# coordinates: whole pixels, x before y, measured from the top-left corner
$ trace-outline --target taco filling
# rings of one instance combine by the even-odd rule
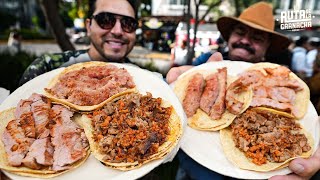
[[[61,105],[52,105],[50,99],[38,94],[33,94],[31,97],[25,100],[21,100],[13,113],[13,110],[4,113],[8,114],[12,113],[12,117],[16,119],[1,119],[2,122],[7,121],[7,123],[3,129],[1,138],[5,152],[0,156],[6,156],[5,161],[1,160],[1,167],[6,170],[14,172],[20,172],[40,174],[48,174],[71,169],[75,163],[84,160],[88,153],[87,151],[89,147],[88,141],[85,135],[84,130],[72,121],[73,112]],[[27,171],[23,166],[29,168]]]
[[[103,108],[104,109],[94,111],[92,116],[93,136],[94,142],[98,144],[99,153],[103,155],[103,161],[114,163],[125,163],[142,162],[148,159],[152,155],[157,153],[160,146],[166,142],[170,133],[169,124],[169,120],[173,109],[172,106],[168,107],[162,107],[162,98],[152,98],[151,94],[144,95],[133,93],[123,96],[115,101],[107,103]]]
[[[198,73],[192,76],[192,78],[190,79],[186,88],[186,92],[182,104],[188,118],[193,116],[196,112],[198,108],[205,112],[210,118],[215,119],[220,119],[225,110],[225,100],[227,81],[227,68],[218,69],[218,72],[211,74],[204,78],[202,74]]]
[[[85,65],[80,69],[71,71],[61,75],[57,83],[50,88],[44,88],[48,93],[56,98],[60,99],[64,99],[69,102],[77,105],[84,106],[89,106],[96,105],[106,100],[110,97],[114,95],[127,90],[136,87],[133,79],[127,70],[123,68],[119,68],[113,65],[106,65],[93,66],[85,67]],[[68,69],[72,69],[71,65]]]
[[[298,109],[295,106],[295,102],[297,97],[297,93],[301,92],[304,88],[302,84],[296,79],[290,77],[291,71],[287,68],[283,66],[277,66],[279,67],[271,68],[266,67],[262,69],[264,71],[252,69],[240,74],[239,79],[234,82],[230,85],[234,91],[228,92],[227,96],[228,98],[227,107],[231,112],[235,111],[242,106],[241,102],[236,101],[232,97],[238,94],[251,88],[253,89],[253,98],[250,105],[252,107],[258,107],[262,106],[267,107],[286,112],[295,116],[296,118],[301,116]]]
[[[230,125],[232,130],[232,138],[236,147],[240,149],[254,164],[259,165],[266,164],[267,162],[280,163],[284,162],[289,159],[300,156],[304,153],[310,151],[311,147],[305,134],[302,133],[300,125],[291,118],[279,115],[270,111],[258,111],[251,109],[249,109],[234,120],[232,124]]]

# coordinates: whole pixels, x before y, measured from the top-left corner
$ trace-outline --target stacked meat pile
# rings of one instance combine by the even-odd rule
[[[15,119],[10,121],[7,125],[3,133],[2,140],[4,144],[8,159],[9,165],[17,167],[24,166],[33,169],[43,169],[57,171],[67,170],[75,163],[87,156],[88,150],[88,141],[83,130],[71,120],[73,112],[61,105],[52,105],[50,100],[43,96],[38,94],[34,94],[28,99],[20,101],[15,111]]]

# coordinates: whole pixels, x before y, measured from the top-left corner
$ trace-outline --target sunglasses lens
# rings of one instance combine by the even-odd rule
[[[102,12],[94,16],[93,17],[97,23],[100,27],[100,28],[108,30],[113,28],[117,20],[116,16],[120,16],[120,21],[123,31],[130,33],[134,32],[137,28],[138,27],[138,23],[135,19],[131,17],[118,15],[111,13],[106,12]]]
[[[138,23],[137,22],[135,19],[128,17],[123,17],[125,18],[121,19],[121,26],[124,31],[130,33],[136,30],[137,28]]]
[[[116,19],[114,16],[114,15],[107,13],[100,13],[95,16],[95,19],[98,25],[103,29],[110,29],[115,25]]]

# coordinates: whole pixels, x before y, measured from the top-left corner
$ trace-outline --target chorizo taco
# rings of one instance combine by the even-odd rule
[[[287,167],[290,161],[298,157],[307,158],[312,154],[314,146],[314,141],[311,135],[290,115],[281,111],[273,110],[274,109],[256,107],[258,108],[251,108],[247,110],[235,119],[229,127],[221,130],[220,135],[223,150],[228,160],[229,160],[239,168],[253,171],[266,172],[282,168]]]
[[[58,105],[52,105],[50,99],[38,94],[33,94],[28,99],[20,100],[17,107],[6,110],[0,113],[0,168],[9,172],[19,175],[32,177],[47,178],[54,177],[60,175],[78,167],[85,162],[89,155],[89,144],[83,129],[74,122],[74,113],[64,106]]]
[[[153,98],[149,92],[145,95],[136,93],[133,93],[120,96],[105,104],[102,109],[96,110],[91,114],[83,115],[79,123],[84,127],[87,138],[88,137],[92,153],[96,158],[107,166],[116,169],[125,171],[137,168],[153,160],[162,158],[172,150],[177,144],[182,134],[182,125],[179,117],[172,106],[161,98]]]
[[[226,100],[231,97],[227,91],[234,91],[227,86],[236,79],[234,77],[227,75],[227,67],[215,70],[207,71],[194,71],[181,76],[175,83],[174,91],[182,104],[185,112],[188,118],[188,125],[194,129],[210,131],[216,131],[226,127],[232,122],[235,117],[246,109],[250,104],[252,93],[251,91],[245,91],[234,96],[232,98],[241,104],[238,108],[231,112]]]
[[[240,78],[232,85],[246,91],[248,88],[252,88],[253,92],[253,96],[252,100],[250,104],[251,107],[266,107],[285,112],[297,119],[301,119],[307,111],[308,106],[310,97],[310,92],[308,86],[297,76],[293,73],[286,67],[275,64],[269,63],[257,63],[238,76]]]
[[[133,78],[125,68],[119,68],[114,65],[103,62],[93,61],[91,62],[79,63],[65,68],[61,73],[51,80],[45,91],[45,95],[54,101],[68,106],[80,111],[90,111],[100,107],[111,99],[124,94],[134,92],[136,88]]]

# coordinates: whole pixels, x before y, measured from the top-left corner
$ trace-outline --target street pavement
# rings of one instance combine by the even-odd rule
[[[148,66],[152,66],[156,68],[158,72],[159,72],[164,75],[166,75],[168,71],[171,67],[172,63],[170,59],[170,53],[161,53],[153,51],[151,51],[143,47],[139,46],[135,46],[133,50],[129,55],[130,60],[132,61],[138,65],[143,67]],[[35,54],[35,55],[39,56],[45,53],[57,53],[61,52],[61,50],[57,44],[48,42],[43,43],[35,42],[22,42],[22,50],[28,52]],[[2,51],[8,48],[6,43],[1,43],[0,46],[0,51]],[[89,47],[86,45],[75,45],[76,49],[86,49]]]

